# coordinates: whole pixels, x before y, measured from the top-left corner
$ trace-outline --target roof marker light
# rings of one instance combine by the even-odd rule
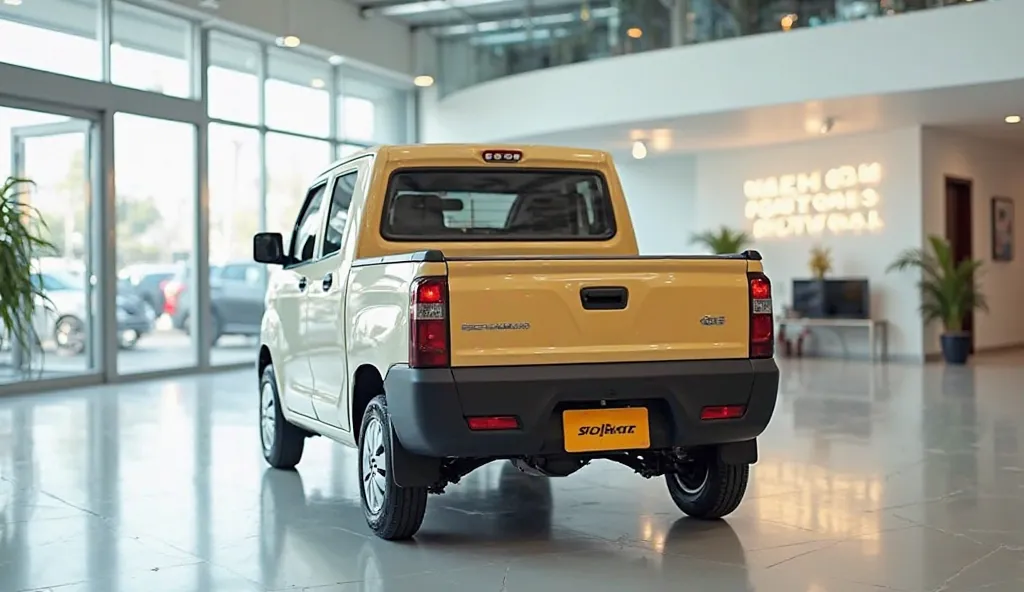
[[[523,155],[521,151],[515,150],[486,150],[482,152],[482,157],[485,162],[504,163],[516,163],[521,161]]]

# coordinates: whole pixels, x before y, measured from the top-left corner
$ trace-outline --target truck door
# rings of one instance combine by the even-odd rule
[[[280,318],[282,335],[276,362],[279,374],[280,386],[285,393],[285,404],[292,411],[310,417],[316,417],[312,403],[313,381],[309,363],[309,345],[306,333],[306,318],[308,314],[307,293],[315,287],[316,279],[309,274],[315,274],[316,254],[322,221],[322,211],[327,185],[325,181],[312,186],[294,226],[289,245],[289,252],[294,262],[276,274],[274,279],[275,307]]]
[[[345,243],[350,234],[349,209],[355,194],[362,194],[366,189],[371,158],[367,157],[354,162],[339,171],[332,189],[330,203],[324,229],[322,276],[309,292],[310,303],[307,334],[311,342],[310,363],[314,379],[314,407],[319,420],[350,432],[354,418],[350,418],[348,399],[350,371],[347,364],[346,329],[346,292],[353,247]]]

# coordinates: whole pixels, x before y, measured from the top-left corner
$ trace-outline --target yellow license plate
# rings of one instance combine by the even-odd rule
[[[650,438],[648,416],[648,410],[643,407],[631,408],[600,409],[590,410],[567,410],[563,412],[564,447],[567,452],[586,452],[637,449],[650,448]]]

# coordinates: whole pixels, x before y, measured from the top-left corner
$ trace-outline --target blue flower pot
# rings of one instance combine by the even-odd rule
[[[970,352],[970,337],[968,333],[941,334],[941,347],[944,360],[947,364],[954,365],[963,365],[967,362]]]

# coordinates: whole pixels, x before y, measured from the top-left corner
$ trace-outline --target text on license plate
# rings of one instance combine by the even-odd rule
[[[563,412],[563,424],[564,444],[566,452],[586,452],[650,448],[650,437],[647,407],[626,408],[583,410],[567,410]]]

